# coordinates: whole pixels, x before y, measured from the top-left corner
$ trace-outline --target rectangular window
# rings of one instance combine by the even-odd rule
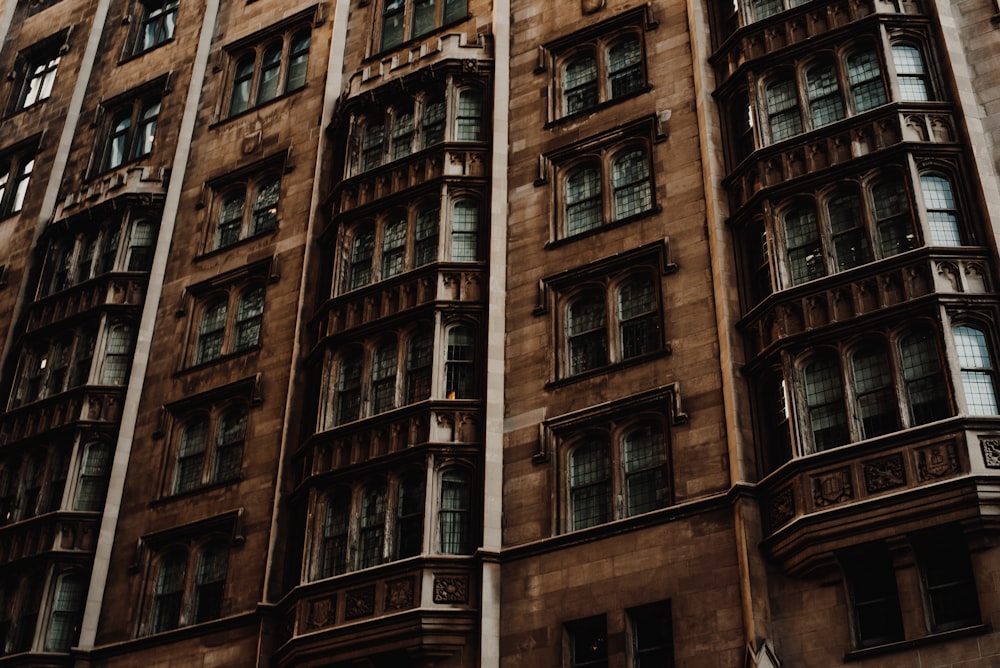
[[[592,617],[569,622],[565,625],[569,655],[568,665],[572,668],[608,668],[608,650],[607,627],[605,614]]]
[[[632,653],[630,665],[634,668],[670,668],[674,667],[673,652],[673,638],[670,601],[665,601],[631,609],[627,611],[631,634],[631,649]]]
[[[0,154],[0,218],[15,214],[21,211],[25,203],[27,191],[35,163],[35,150],[33,146],[29,148],[16,149]]]
[[[52,92],[61,56],[60,54],[64,46],[65,35],[58,35],[32,47],[18,55],[17,61],[19,66],[15,73],[16,77],[9,109],[14,112],[29,108],[49,98]]]

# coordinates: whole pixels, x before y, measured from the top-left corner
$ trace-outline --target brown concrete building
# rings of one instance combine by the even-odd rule
[[[550,667],[991,666],[1000,663],[1000,300],[1000,112],[1000,10],[992,0],[691,0],[532,2],[521,0],[6,0],[0,21],[0,309],[0,666]]]

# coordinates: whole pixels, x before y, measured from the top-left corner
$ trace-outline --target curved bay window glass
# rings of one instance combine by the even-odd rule
[[[928,73],[920,49],[913,45],[904,43],[892,44],[892,56],[900,91],[901,100],[905,101],[920,102],[928,101],[932,98]]]
[[[473,374],[474,344],[472,331],[469,327],[457,326],[448,330],[447,340],[446,381],[446,397],[450,399],[473,398]]]
[[[322,529],[322,541],[320,551],[320,568],[319,577],[328,577],[348,572],[348,545],[350,521],[350,492],[345,489],[337,489],[327,500]]]
[[[608,522],[611,518],[611,461],[607,443],[598,439],[585,441],[571,451],[569,458],[569,488],[572,530],[577,530]]]
[[[942,419],[951,415],[947,385],[942,371],[935,338],[932,333],[925,328],[921,328],[899,339],[899,351],[906,396],[912,425],[919,425]]]
[[[478,259],[479,208],[478,203],[473,200],[466,199],[455,202],[452,213],[451,260],[458,262],[472,262]]]
[[[352,349],[345,352],[340,359],[337,382],[336,395],[335,418],[337,424],[341,424],[358,419],[360,415],[361,395],[362,350],[358,349]]]
[[[953,334],[959,361],[967,411],[972,415],[996,415],[998,411],[996,388],[996,373],[986,335],[982,329],[964,325],[954,327]]]
[[[821,63],[810,68],[806,73],[806,90],[814,128],[818,128],[834,122],[844,117],[844,107],[840,95],[835,69],[832,63]]]
[[[410,337],[407,343],[406,366],[406,403],[412,403],[430,398],[433,361],[433,333],[429,331],[422,331]]]
[[[888,257],[916,248],[916,239],[905,190],[900,178],[896,177],[875,184],[871,189],[875,227],[879,240],[879,246],[883,257]]]
[[[663,430],[656,424],[646,424],[628,432],[623,439],[622,455],[625,478],[625,494],[627,501],[627,515],[632,516],[663,507],[668,503],[665,494],[667,487],[666,451]]]
[[[53,599],[48,631],[46,636],[45,647],[46,651],[67,652],[77,640],[89,581],[80,573],[69,573],[60,576],[57,582]]]
[[[864,439],[896,431],[900,426],[897,414],[896,399],[890,365],[885,351],[878,345],[870,344],[855,352],[852,359],[855,396]]]
[[[441,493],[438,519],[439,551],[444,554],[468,554],[470,547],[471,475],[463,469],[451,468],[441,474]]]
[[[818,452],[849,443],[849,430],[844,405],[843,389],[837,358],[829,356],[822,356],[809,363],[804,370],[806,401],[813,442],[814,451]]]
[[[401,482],[398,489],[399,498],[397,504],[396,535],[396,552],[397,558],[402,559],[420,554],[423,550],[424,503],[425,499],[425,480],[423,472],[416,472],[407,475]]]
[[[376,414],[390,410],[395,407],[395,394],[397,363],[397,348],[395,340],[385,343],[376,349],[373,359],[371,374],[372,402],[372,413]]]
[[[932,244],[942,246],[958,246],[963,245],[959,229],[957,207],[951,183],[947,178],[934,174],[925,174],[920,176],[920,184],[929,224]]]
[[[359,229],[355,234],[351,242],[349,266],[344,274],[344,290],[352,290],[369,284],[372,279],[372,260],[374,255],[375,231],[369,228],[367,229]]]
[[[361,509],[359,525],[358,554],[358,567],[364,569],[383,563],[384,559],[383,549],[385,534],[385,517],[387,498],[387,489],[384,482],[370,484],[362,493]]]
[[[794,285],[802,283],[824,276],[826,272],[823,260],[815,210],[811,207],[799,207],[785,214],[784,218],[785,238],[792,281]]]
[[[886,103],[885,87],[882,80],[878,57],[874,51],[864,50],[849,55],[847,60],[848,80],[855,112],[860,113]]]
[[[801,133],[803,129],[799,109],[795,82],[791,77],[771,82],[765,89],[765,96],[771,140],[775,142],[786,139]]]
[[[862,217],[860,200],[856,193],[851,191],[842,191],[827,200],[827,211],[837,267],[842,271],[870,262],[872,257]]]

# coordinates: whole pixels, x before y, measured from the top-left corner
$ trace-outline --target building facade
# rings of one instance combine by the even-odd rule
[[[992,0],[576,1],[561,5],[515,0],[8,0],[0,16],[0,114],[0,397],[0,666],[566,666],[991,666],[1000,660],[1000,550],[996,523],[1000,468],[999,186],[1000,10]]]

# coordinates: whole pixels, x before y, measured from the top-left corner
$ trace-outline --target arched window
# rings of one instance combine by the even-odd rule
[[[20,520],[36,516],[38,509],[38,504],[41,494],[43,481],[44,461],[44,453],[37,453],[26,457],[21,469],[20,514]]]
[[[409,105],[395,109],[392,114],[391,151],[391,159],[395,160],[406,156],[413,152],[413,145],[415,130],[415,122],[412,101]]]
[[[457,105],[455,137],[456,141],[481,141],[483,137],[483,96],[481,91],[473,89],[464,89],[459,92]]]
[[[123,112],[113,120],[110,133],[108,137],[104,168],[106,170],[114,169],[124,164],[127,154],[128,140],[132,123],[131,112]]]
[[[374,252],[374,244],[375,236],[374,231],[369,225],[364,228],[359,228],[355,233],[351,242],[349,263],[344,278],[345,290],[351,290],[368,285],[372,278],[372,263]]]
[[[844,117],[844,107],[840,95],[835,68],[833,63],[826,62],[815,65],[806,71],[806,90],[812,121],[813,128],[818,128],[839,120]]]
[[[921,327],[901,338],[899,342],[899,354],[910,417],[911,425],[915,426],[939,420],[951,415],[947,389],[934,336],[927,328]]]
[[[659,348],[657,321],[656,290],[653,280],[648,276],[638,276],[627,281],[617,290],[617,302],[621,358],[627,359],[651,352]]]
[[[376,482],[371,484],[363,490],[361,500],[361,511],[359,521],[359,568],[368,568],[383,563],[384,559],[385,520],[387,496],[386,484],[382,482]]]
[[[406,403],[412,403],[430,398],[431,382],[433,359],[433,332],[428,329],[419,331],[411,336],[407,342],[406,363],[407,376],[406,387]]]
[[[419,267],[437,261],[438,247],[438,223],[440,216],[440,209],[436,205],[431,207],[421,209],[417,215],[414,248],[414,266]]]
[[[280,195],[280,178],[273,177],[263,182],[258,186],[254,200],[252,234],[258,234],[275,229],[277,223],[277,207]]]
[[[806,398],[810,427],[813,439],[814,452],[818,452],[849,443],[850,438],[844,405],[843,389],[837,357],[821,356],[807,365],[804,370]]]
[[[895,390],[889,360],[885,350],[880,344],[870,343],[855,352],[852,359],[855,399],[862,428],[863,438],[871,438],[898,430],[900,426],[898,415]]]
[[[264,291],[264,287],[254,287],[244,292],[240,297],[237,309],[235,327],[235,340],[234,351],[238,352],[256,347],[259,343],[262,323]]]
[[[871,50],[862,50],[850,54],[847,59],[848,80],[855,112],[860,113],[876,107],[886,103],[885,87],[882,78],[877,54]]]
[[[362,357],[362,349],[356,348],[345,351],[339,361],[335,415],[337,424],[342,424],[359,419],[360,413],[360,408]]]
[[[60,576],[57,581],[53,597],[48,629],[45,644],[45,651],[66,652],[75,644],[78,638],[83,609],[87,591],[87,579],[78,573],[67,573]]]
[[[565,206],[566,230],[567,236],[587,231],[599,227],[602,223],[601,175],[599,167],[591,164],[586,164],[572,171],[567,177],[565,183]]]
[[[789,77],[771,82],[765,89],[765,96],[771,140],[775,142],[786,139],[801,133],[803,129],[799,109],[795,81]]]
[[[843,189],[828,199],[826,205],[835,259],[838,270],[842,271],[868,263],[873,259],[862,215],[860,199],[855,191]]]
[[[371,120],[364,126],[361,141],[361,170],[365,171],[378,166],[382,163],[383,155],[384,131],[384,123]]]
[[[650,209],[652,205],[652,190],[648,157],[645,147],[635,147],[614,158],[611,169],[615,220],[620,220]]]
[[[390,214],[390,220],[384,225],[381,256],[382,262],[381,279],[387,279],[404,271],[406,262],[407,220],[405,211],[400,210]]]
[[[148,271],[151,267],[155,245],[155,234],[156,228],[154,224],[148,221],[137,221],[132,226],[127,253],[126,265],[128,271]]]
[[[235,67],[235,72],[230,102],[229,111],[230,116],[243,112],[249,108],[255,61],[254,55],[250,54],[238,61]]]
[[[374,351],[371,375],[372,407],[372,413],[377,414],[390,410],[395,407],[395,399],[397,368],[397,345],[394,339],[382,344]]]
[[[750,8],[753,21],[759,21],[770,16],[777,14],[784,10],[784,6],[782,0],[750,0]]]
[[[242,189],[227,196],[220,207],[216,235],[216,248],[222,248],[233,244],[240,240],[245,200],[245,193]]]
[[[641,50],[639,37],[634,34],[630,34],[612,45],[608,51],[608,74],[611,99],[619,98],[641,90],[644,82],[641,58]]]
[[[91,441],[84,446],[78,482],[73,506],[76,511],[99,511],[103,509],[108,479],[112,463],[113,448],[109,444],[97,441]]]
[[[109,385],[124,385],[127,381],[132,358],[133,346],[133,327],[123,324],[116,324],[109,329],[105,352],[105,356],[102,377],[102,384]]]
[[[154,0],[142,3],[141,27],[136,52],[140,53],[151,49],[172,39],[174,35],[178,5],[178,0]]]
[[[320,553],[320,570],[319,577],[328,577],[348,572],[348,539],[349,535],[351,499],[349,491],[339,487],[327,500],[323,524],[323,535]]]
[[[396,550],[397,558],[402,559],[420,554],[423,550],[423,538],[425,487],[425,478],[423,472],[413,472],[404,477],[399,486],[397,506],[396,533]]]
[[[132,151],[132,158],[136,159],[152,153],[159,112],[161,107],[159,100],[147,104],[142,109],[139,119],[137,131]]]
[[[984,330],[971,326],[963,325],[954,327],[953,334],[959,361],[967,411],[972,415],[998,415],[995,367]]]
[[[178,459],[175,472],[174,491],[179,493],[201,486],[208,441],[209,423],[207,418],[201,417],[188,424],[182,431],[178,451]]]
[[[441,473],[441,495],[438,518],[439,551],[444,554],[468,554],[470,547],[471,476],[465,469],[451,468]]]
[[[562,78],[563,98],[563,114],[567,115],[596,106],[598,101],[597,61],[593,53],[588,51],[578,55],[565,64]]]
[[[892,44],[892,56],[900,91],[900,100],[922,102],[931,100],[931,90],[927,70],[920,50],[914,45],[903,43]]]
[[[237,478],[241,469],[248,414],[246,407],[240,406],[225,412],[219,422],[216,437],[216,443],[213,481],[225,481]]]
[[[570,375],[581,373],[607,364],[607,343],[604,296],[597,292],[587,292],[574,300],[567,309],[568,366]]]
[[[423,149],[444,141],[444,136],[446,113],[445,101],[439,96],[424,98],[421,120],[421,127],[423,138]]]
[[[473,398],[473,375],[474,341],[471,328],[464,326],[456,326],[448,329],[447,344],[447,356],[445,372],[446,380],[446,397],[450,399]]]
[[[611,518],[611,467],[609,450],[606,441],[591,438],[572,449],[569,456],[569,486],[572,530],[577,530],[608,522]]]
[[[647,512],[667,505],[668,499],[667,461],[663,430],[658,424],[646,423],[625,434],[622,445],[622,456],[625,478],[625,495],[627,502],[627,515],[631,516]]]
[[[785,238],[792,284],[797,285],[824,276],[826,271],[823,259],[815,211],[811,206],[795,208],[784,215]]]
[[[290,48],[288,73],[285,88],[286,92],[302,88],[305,84],[306,80],[310,43],[310,33],[307,29],[292,35]]]
[[[228,552],[227,548],[219,543],[211,543],[199,553],[195,586],[194,615],[194,623],[200,623],[221,617],[223,596],[227,572]]]
[[[468,199],[462,199],[454,203],[452,214],[451,260],[457,262],[471,262],[478,260],[478,238],[479,208],[476,201]]]
[[[174,629],[179,627],[187,558],[185,552],[173,552],[164,556],[159,565],[154,594],[152,616],[152,633],[158,633]]]
[[[921,189],[930,229],[931,242],[935,245],[944,246],[961,246],[962,242],[958,220],[958,213],[951,182],[945,177],[934,174],[923,174],[920,178]]]
[[[279,93],[279,79],[281,68],[282,44],[278,43],[270,46],[264,51],[262,57],[256,101],[257,106],[275,98]]]
[[[916,248],[916,240],[906,194],[902,183],[898,177],[892,178],[879,182],[872,186],[871,190],[875,228],[879,238],[879,246],[883,257],[888,257]]]
[[[199,329],[197,345],[196,364],[199,364],[216,359],[222,354],[227,316],[228,304],[224,299],[210,305],[203,312]]]

